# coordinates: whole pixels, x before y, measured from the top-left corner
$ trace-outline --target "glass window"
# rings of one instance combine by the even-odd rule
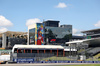
[[[18,49],[18,53],[24,53],[24,49]]]
[[[46,53],[50,53],[50,50],[48,49],[45,50]]]
[[[31,49],[25,49],[25,53],[31,53]]]
[[[37,53],[37,50],[33,49],[32,48],[32,53]]]
[[[14,53],[17,53],[17,48],[15,48],[14,51]]]
[[[39,53],[44,53],[44,50],[39,50]]]
[[[29,44],[35,44],[35,28],[31,29],[29,31]]]

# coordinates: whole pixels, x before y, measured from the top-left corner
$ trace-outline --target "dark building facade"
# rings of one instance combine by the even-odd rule
[[[47,20],[49,21],[44,21],[44,22],[40,24],[38,23],[34,25],[34,28],[29,29],[29,44],[41,45],[48,44],[58,44],[56,45],[61,44],[62,44],[69,41],[72,37],[72,25],[64,25],[63,27],[63,24],[60,28],[59,25],[59,21],[53,21]]]
[[[35,28],[31,29],[29,31],[29,44],[35,44]]]
[[[55,21],[50,20],[46,21],[43,22],[45,26],[52,27],[59,27],[59,21]]]
[[[71,32],[72,34],[71,28],[67,28],[57,27],[49,27],[45,26],[45,34],[46,32],[45,37],[45,42],[51,44],[59,44],[67,42],[71,39],[72,36]]]

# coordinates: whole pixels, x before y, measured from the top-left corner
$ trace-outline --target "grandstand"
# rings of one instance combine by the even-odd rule
[[[96,53],[100,53],[100,47],[97,47],[93,48],[90,50],[86,52],[89,53],[93,55],[98,54]]]
[[[68,46],[72,46],[76,48],[77,50],[77,54],[80,55],[86,55],[88,59],[89,58],[91,57],[91,58],[96,55],[97,55],[97,57],[100,52],[100,29],[94,29],[92,30],[82,31],[82,32],[86,38],[85,39],[70,41],[71,42],[66,42],[67,47]]]
[[[12,49],[12,47],[16,44],[27,44],[27,32],[18,32],[10,31],[6,31],[8,32],[0,33],[0,48],[11,49]]]

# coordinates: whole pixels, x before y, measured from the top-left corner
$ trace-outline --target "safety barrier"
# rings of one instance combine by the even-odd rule
[[[34,61],[34,59],[32,58],[30,59],[13,59],[13,62],[22,63],[100,63],[100,61]]]

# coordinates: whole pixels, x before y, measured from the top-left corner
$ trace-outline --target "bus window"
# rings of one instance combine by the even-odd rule
[[[44,53],[44,50],[39,50],[39,53]]]
[[[17,48],[15,48],[14,51],[14,53],[17,53]]]
[[[24,49],[18,49],[18,53],[24,53]]]
[[[45,50],[46,53],[50,53],[50,50],[48,49]]]
[[[37,50],[33,49],[32,48],[32,53],[37,53]]]
[[[63,56],[63,50],[59,50],[58,54],[59,56]]]
[[[57,50],[52,50],[52,53],[55,55],[57,55]]]
[[[25,53],[31,53],[31,49],[25,49]]]

